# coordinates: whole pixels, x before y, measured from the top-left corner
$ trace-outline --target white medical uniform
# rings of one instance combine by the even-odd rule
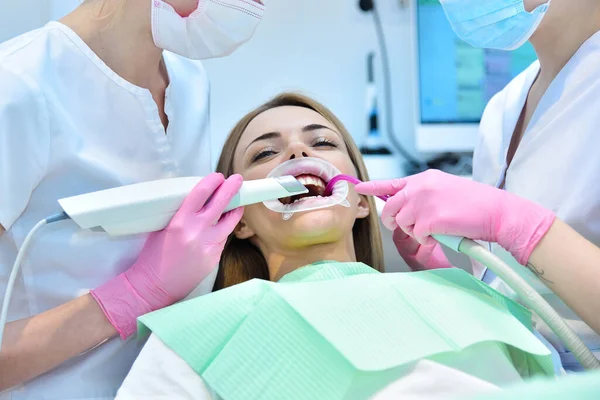
[[[15,256],[29,230],[41,219],[61,211],[56,199],[92,191],[145,181],[180,176],[204,175],[210,171],[209,119],[209,85],[202,65],[166,52],[164,57],[170,80],[166,93],[165,111],[170,121],[166,134],[155,103],[149,91],[127,82],[114,72],[69,28],[57,22],[51,22],[44,27],[0,45],[0,223],[8,231],[0,237],[0,293],[4,293]],[[19,274],[9,311],[9,321],[29,317],[58,306],[86,293],[113,278],[133,263],[145,240],[145,235],[116,239],[97,233],[80,231],[70,220],[43,227],[34,239]],[[133,338],[126,341],[117,338],[12,391],[0,394],[1,400],[46,399],[113,399],[143,344]]]
[[[461,399],[478,394],[499,392],[503,387],[522,381],[522,377],[512,363],[505,345],[494,343],[480,343],[465,350],[459,355],[453,354],[448,360],[436,362],[424,359],[407,366],[399,378],[372,398],[372,400],[395,400],[399,399],[416,400],[436,400]],[[170,399],[189,400],[222,400],[182,358],[170,349],[156,335],[151,335],[119,391],[116,400],[166,400]],[[353,398],[350,392],[347,398]]]
[[[534,63],[491,100],[483,115],[480,131],[480,139],[475,151],[474,162],[474,180],[499,187],[506,175],[505,190],[533,201],[549,209],[593,243],[600,246],[600,157],[598,151],[600,147],[600,33],[597,33],[584,43],[554,80],[541,100],[517,149],[510,167],[506,170],[506,156],[514,130],[523,108],[529,91],[540,69],[539,62]],[[528,279],[596,354],[600,357],[600,338],[567,307],[561,300],[526,269],[515,268]],[[576,361],[544,323],[540,323],[537,328],[557,348],[566,369],[578,369]],[[509,288],[489,271],[476,264],[474,274],[506,294],[514,294]],[[516,265],[515,259],[498,246],[494,245],[493,250],[506,260]],[[564,265],[565,268],[577,268],[577,265]]]

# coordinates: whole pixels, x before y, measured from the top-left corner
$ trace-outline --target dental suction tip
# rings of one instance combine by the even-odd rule
[[[345,181],[356,185],[357,184],[362,182],[358,179],[354,177],[347,175],[343,174],[339,174],[331,179],[327,184],[324,193],[325,196],[329,196],[332,194],[334,185],[341,181]]]

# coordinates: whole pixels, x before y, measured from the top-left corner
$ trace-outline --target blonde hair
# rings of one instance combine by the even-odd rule
[[[340,133],[347,147],[350,158],[358,173],[358,178],[364,181],[368,180],[368,175],[360,152],[349,133],[339,119],[325,106],[310,98],[296,93],[283,93],[245,115],[235,126],[230,133],[224,145],[216,170],[227,177],[234,173],[233,169],[234,153],[243,134],[250,122],[259,115],[268,110],[283,106],[294,106],[310,109],[320,114],[335,126]],[[214,290],[218,290],[256,278],[260,279],[269,280],[269,273],[267,264],[261,252],[247,240],[238,239],[232,234],[229,238],[222,254]],[[362,262],[383,273],[383,257],[382,244],[378,219],[375,204],[373,198],[368,198],[370,213],[368,217],[363,219],[357,219],[353,228],[353,238],[357,261]]]

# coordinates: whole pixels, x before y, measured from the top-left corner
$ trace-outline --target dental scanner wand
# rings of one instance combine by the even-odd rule
[[[523,278],[501,259],[481,245],[470,239],[463,237],[444,235],[431,235],[436,241],[457,252],[462,253],[486,266],[508,285],[513,289],[526,306],[537,314],[563,342],[567,348],[571,351],[580,364],[586,369],[600,369],[600,362],[583,342],[557,313],[536,290],[529,285]],[[362,182],[355,177],[341,174],[331,179],[324,192],[324,196],[331,194],[334,183],[344,180],[355,185]],[[380,200],[387,201],[390,196],[377,196]]]
[[[67,215],[82,229],[105,232],[112,236],[118,236],[152,232],[164,229],[182,204],[185,198],[202,178],[194,177],[183,177],[141,183],[99,191],[59,200],[59,204]],[[225,213],[238,207],[291,196],[307,193],[308,189],[292,176],[244,181],[239,191],[226,208]]]
[[[202,178],[198,177],[180,177],[128,185],[62,199],[58,201],[64,212],[46,218],[35,225],[25,239],[16,257],[8,282],[0,315],[0,350],[8,312],[8,306],[19,268],[31,239],[38,230],[45,225],[67,219],[73,220],[80,228],[100,232],[105,232],[112,236],[120,236],[153,232],[164,229],[181,206],[185,198]],[[292,176],[283,176],[254,180],[244,181],[239,191],[223,212],[227,212],[239,207],[292,196],[308,193],[308,189]]]

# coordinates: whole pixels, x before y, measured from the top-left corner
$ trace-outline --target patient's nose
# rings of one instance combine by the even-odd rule
[[[297,152],[293,152],[290,156],[290,160],[297,158],[305,157],[309,157],[307,153],[304,151],[299,151]]]

